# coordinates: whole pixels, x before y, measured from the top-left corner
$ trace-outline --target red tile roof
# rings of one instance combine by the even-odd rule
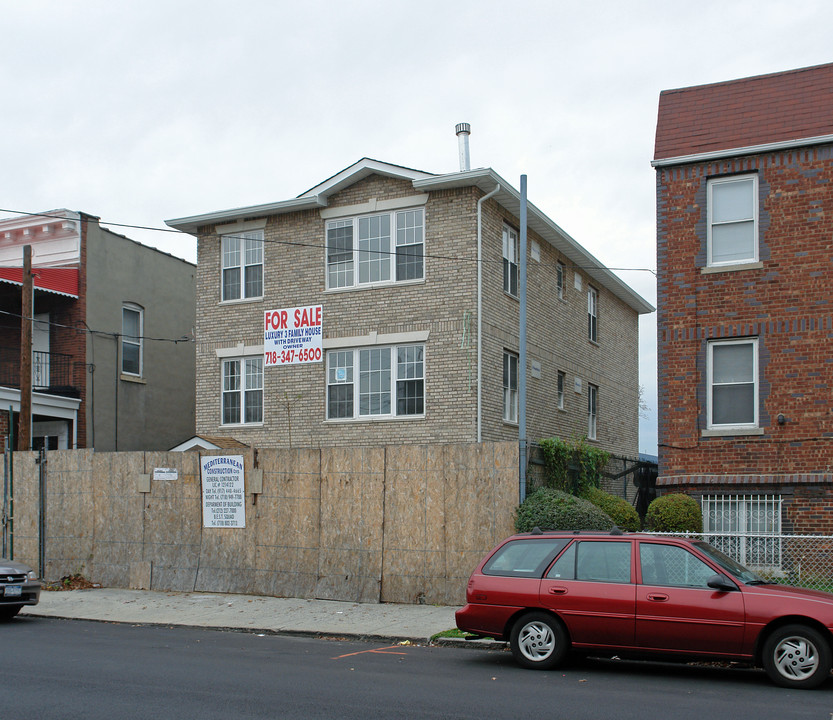
[[[818,66],[706,85],[663,91],[660,96],[654,159],[659,160],[829,135],[833,135],[833,63]]]
[[[34,267],[32,271],[34,277],[33,282],[35,288],[41,290],[71,297],[78,298],[79,274],[78,268],[42,268]],[[0,281],[22,286],[23,269],[19,267],[0,267]]]

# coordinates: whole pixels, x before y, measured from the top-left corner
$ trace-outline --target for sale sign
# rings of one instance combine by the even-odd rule
[[[323,359],[322,340],[322,305],[290,308],[268,311],[264,315],[264,358],[266,366],[286,365],[319,362]]]
[[[201,458],[202,497],[203,503],[203,526],[207,528],[245,528],[245,504],[243,456],[207,456]]]

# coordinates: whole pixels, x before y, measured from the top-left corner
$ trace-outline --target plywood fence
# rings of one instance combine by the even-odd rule
[[[467,578],[481,556],[511,531],[518,494],[518,450],[516,443],[276,450],[245,451],[246,528],[203,528],[199,453],[97,453],[88,450],[52,451],[46,455],[45,578],[53,580],[77,572],[105,586],[161,590],[224,592],[356,601],[446,604],[463,604]],[[14,555],[37,568],[39,556],[39,470],[36,453],[14,453]],[[156,468],[176,468],[176,480],[151,479],[149,489],[143,484]],[[262,472],[262,489],[251,482],[255,468]]]

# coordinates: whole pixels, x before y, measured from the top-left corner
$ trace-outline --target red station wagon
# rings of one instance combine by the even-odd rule
[[[515,535],[502,542],[482,560],[467,582],[467,604],[455,613],[458,629],[480,636],[509,641],[516,662],[527,668],[548,669],[562,662],[571,650],[588,654],[680,660],[742,661],[762,666],[774,684],[794,688],[816,688],[830,676],[833,635],[833,594],[767,582],[707,543],[696,540],[640,534],[585,532],[542,532],[537,529],[531,533]]]

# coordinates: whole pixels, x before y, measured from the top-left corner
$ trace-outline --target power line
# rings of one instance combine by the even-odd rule
[[[99,218],[95,218],[99,224],[117,227],[150,231],[170,233],[193,238],[193,236],[176,229],[106,221]],[[656,278],[656,271],[650,268],[595,266],[584,266],[571,263],[564,266],[583,271],[599,269],[622,272],[649,272]],[[326,245],[319,243],[308,243],[264,237],[261,242],[292,247],[304,247],[319,250],[326,250]],[[458,263],[463,262],[478,263],[476,258],[423,253],[414,257],[442,260]],[[0,212],[27,216],[60,219],[60,217],[49,213],[36,213],[12,210],[0,208]],[[230,234],[212,232],[199,236],[205,238],[218,238],[247,239],[243,235]],[[385,251],[381,250],[363,251],[376,256],[396,256],[396,249]],[[503,260],[480,260],[483,264],[501,265]],[[556,267],[558,263],[538,263],[543,267]],[[80,222],[90,222],[82,217]]]
[[[143,335],[139,336],[109,331],[97,330],[86,327],[81,327],[63,324],[51,321],[42,321],[32,317],[26,317],[21,314],[0,310],[0,315],[12,317],[22,320],[28,320],[51,326],[70,330],[78,333],[82,333],[104,337],[117,338],[125,337],[150,341],[165,342],[175,343],[194,342],[194,338],[187,336],[182,336],[179,338],[163,338]]]

